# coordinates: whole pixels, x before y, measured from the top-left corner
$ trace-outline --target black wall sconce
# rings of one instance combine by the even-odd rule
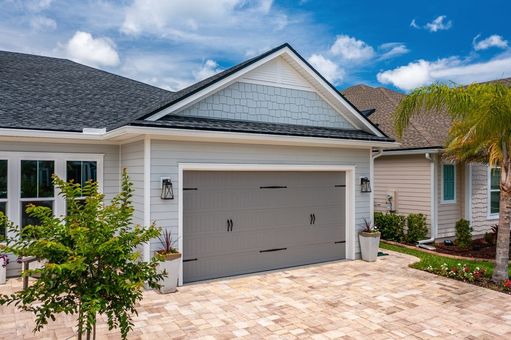
[[[166,200],[170,200],[174,199],[173,186],[173,185],[170,178],[161,178],[161,199]]]
[[[373,190],[371,190],[371,186],[370,181],[368,177],[362,177],[360,178],[361,192],[365,193],[369,193]]]

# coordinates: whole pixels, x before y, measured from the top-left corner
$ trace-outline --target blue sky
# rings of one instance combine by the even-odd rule
[[[287,41],[339,89],[363,82],[373,86],[385,86],[404,91],[437,81],[453,81],[462,84],[511,76],[511,27],[508,23],[511,11],[511,1],[394,1],[234,0],[127,0],[121,1],[89,0],[0,0],[0,49],[68,58],[92,66],[171,90],[177,90]]]

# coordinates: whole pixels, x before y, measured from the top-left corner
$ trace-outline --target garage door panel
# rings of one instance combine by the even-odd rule
[[[291,246],[281,250],[273,249],[267,249],[274,251],[260,252],[247,252],[233,256],[214,256],[198,259],[195,261],[185,262],[184,271],[184,275],[188,282],[215,278],[220,277],[244,274],[258,272],[263,268],[266,270],[278,269],[302,265],[338,260],[344,258],[345,250],[345,243],[335,244],[331,242],[327,244],[312,244],[304,246],[296,247]]]
[[[186,171],[184,175],[184,187],[190,189],[183,192],[184,197],[183,221],[184,225],[183,242],[183,254],[185,260],[195,260],[184,262],[184,282],[252,272],[344,258],[345,222],[345,174],[330,172],[260,172]],[[232,231],[227,229],[227,220],[232,220]],[[314,221],[310,218],[314,213]]]

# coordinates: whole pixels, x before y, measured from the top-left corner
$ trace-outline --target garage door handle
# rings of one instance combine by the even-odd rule
[[[230,221],[231,220],[227,219],[227,232],[231,231],[230,230]]]
[[[312,225],[312,221],[313,217],[312,219],[312,214],[310,214],[310,225]]]
[[[233,223],[232,219],[228,220],[230,221],[230,230],[232,233],[233,229]]]
[[[261,250],[258,252],[262,253],[269,252],[273,252],[287,250],[287,248],[275,248],[271,249]]]
[[[315,224],[315,220],[316,220],[315,214],[312,214],[312,219],[313,217],[312,222],[312,224]]]

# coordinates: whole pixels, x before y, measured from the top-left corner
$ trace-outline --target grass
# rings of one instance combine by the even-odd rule
[[[410,265],[410,267],[421,270],[424,270],[428,267],[438,268],[445,263],[450,267],[455,267],[458,263],[465,264],[473,270],[477,267],[486,269],[486,277],[491,277],[492,273],[493,273],[494,263],[487,261],[463,260],[455,259],[439,255],[427,253],[417,249],[411,249],[400,246],[383,243],[380,243],[380,248],[414,256],[420,259],[419,261]],[[509,271],[511,277],[511,268]]]

